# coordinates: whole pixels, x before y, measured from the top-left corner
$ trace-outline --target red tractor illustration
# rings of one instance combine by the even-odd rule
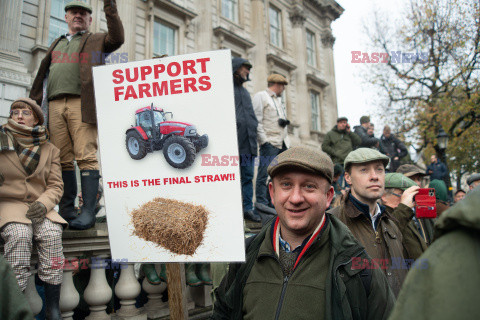
[[[182,169],[189,167],[194,162],[196,154],[202,149],[208,147],[208,136],[205,134],[201,136],[197,133],[196,127],[190,123],[173,121],[166,121],[166,115],[169,114],[173,119],[173,112],[164,112],[163,109],[154,107],[152,102],[151,106],[138,109],[136,112],[136,126],[133,126],[126,131],[126,147],[129,154],[132,159],[139,160],[145,157],[147,153],[163,149],[163,153],[167,161],[172,167]]]

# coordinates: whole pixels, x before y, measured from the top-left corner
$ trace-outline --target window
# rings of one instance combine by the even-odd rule
[[[164,23],[159,21],[154,21],[154,37],[153,56],[161,56],[165,54],[172,56],[176,54],[176,30],[170,26]]]
[[[314,131],[320,131],[319,118],[320,120],[319,101],[319,96],[318,92],[310,91],[311,112],[311,130]]]
[[[316,48],[315,35],[314,33],[307,30],[307,63],[312,66],[316,68]]]
[[[283,47],[282,35],[281,20],[281,12],[273,7],[269,7],[269,11],[270,31],[270,42],[274,45],[278,47]]]
[[[222,16],[233,21],[234,22],[238,23],[238,0],[222,0],[221,9],[222,7]]]
[[[50,21],[48,39],[48,46],[57,38],[63,34],[66,34],[68,31],[68,26],[65,20],[65,14],[64,7],[65,5],[64,0],[51,0],[51,6]]]

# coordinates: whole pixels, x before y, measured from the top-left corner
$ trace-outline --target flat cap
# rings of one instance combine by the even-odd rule
[[[32,99],[28,98],[29,97],[25,97],[23,98],[19,98],[12,103],[10,109],[10,111],[14,109],[15,108],[23,107],[25,104],[29,106],[35,114],[37,119],[38,119],[38,125],[42,125],[44,122],[44,116],[40,106]]]
[[[467,180],[467,184],[470,185],[476,181],[480,180],[480,173],[475,173],[471,175],[470,175],[468,179]]]
[[[272,161],[267,170],[268,174],[273,178],[278,173],[288,169],[299,169],[316,175],[320,175],[327,179],[331,184],[333,177],[334,166],[332,161],[328,155],[322,151],[318,151],[304,146],[296,146],[298,147],[293,147],[281,153]]]
[[[362,116],[360,119],[360,124],[366,123],[370,122],[370,117],[368,116]]]
[[[385,187],[386,189],[393,188],[404,190],[405,190],[413,186],[417,186],[417,185],[414,181],[400,173],[387,173],[385,176]]]
[[[268,76],[267,81],[269,83],[277,83],[286,85],[288,84],[288,80],[287,82],[286,78],[279,74],[272,74]]]
[[[338,117],[337,119],[337,123],[341,121],[347,121],[348,123],[348,118],[343,116],[342,117]]]
[[[349,153],[346,158],[344,162],[344,167],[347,171],[348,166],[352,164],[356,164],[365,163],[378,160],[382,161],[385,167],[386,167],[391,159],[387,156],[374,149],[368,148],[359,148]]]
[[[416,175],[426,176],[427,175],[424,170],[423,170],[412,164],[403,164],[395,171],[398,173],[400,173],[406,176],[406,177],[410,177]]]
[[[91,5],[87,4],[87,3],[82,1],[76,0],[77,1],[72,1],[66,4],[64,10],[65,8],[65,12],[70,9],[73,8],[79,8],[83,9],[87,11],[91,14],[92,13],[92,9]]]

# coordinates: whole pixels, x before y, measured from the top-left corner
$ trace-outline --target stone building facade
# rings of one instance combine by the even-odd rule
[[[113,55],[107,59],[109,63],[148,59],[163,54],[174,55],[229,48],[234,56],[240,56],[252,61],[251,80],[246,86],[251,94],[266,88],[266,78],[273,72],[283,74],[289,82],[284,94],[288,117],[291,122],[290,135],[293,146],[300,143],[319,147],[325,134],[334,125],[337,117],[337,107],[333,53],[334,39],[330,24],[342,14],[343,8],[333,0],[117,0],[118,9],[125,28],[125,44]],[[1,0],[0,8],[0,123],[5,122],[11,102],[19,97],[27,95],[41,60],[52,41],[68,29],[64,20],[64,4],[71,0]],[[107,30],[102,0],[84,0],[92,5],[94,13],[91,31]]]

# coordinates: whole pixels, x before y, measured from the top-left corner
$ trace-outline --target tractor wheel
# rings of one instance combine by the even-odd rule
[[[195,159],[195,147],[191,141],[184,137],[173,135],[166,140],[163,146],[163,152],[166,159],[169,164],[174,168],[183,169],[191,166]]]
[[[132,159],[139,160],[143,158],[144,158],[147,153],[145,140],[135,131],[129,131],[126,136],[126,147],[129,154]]]

